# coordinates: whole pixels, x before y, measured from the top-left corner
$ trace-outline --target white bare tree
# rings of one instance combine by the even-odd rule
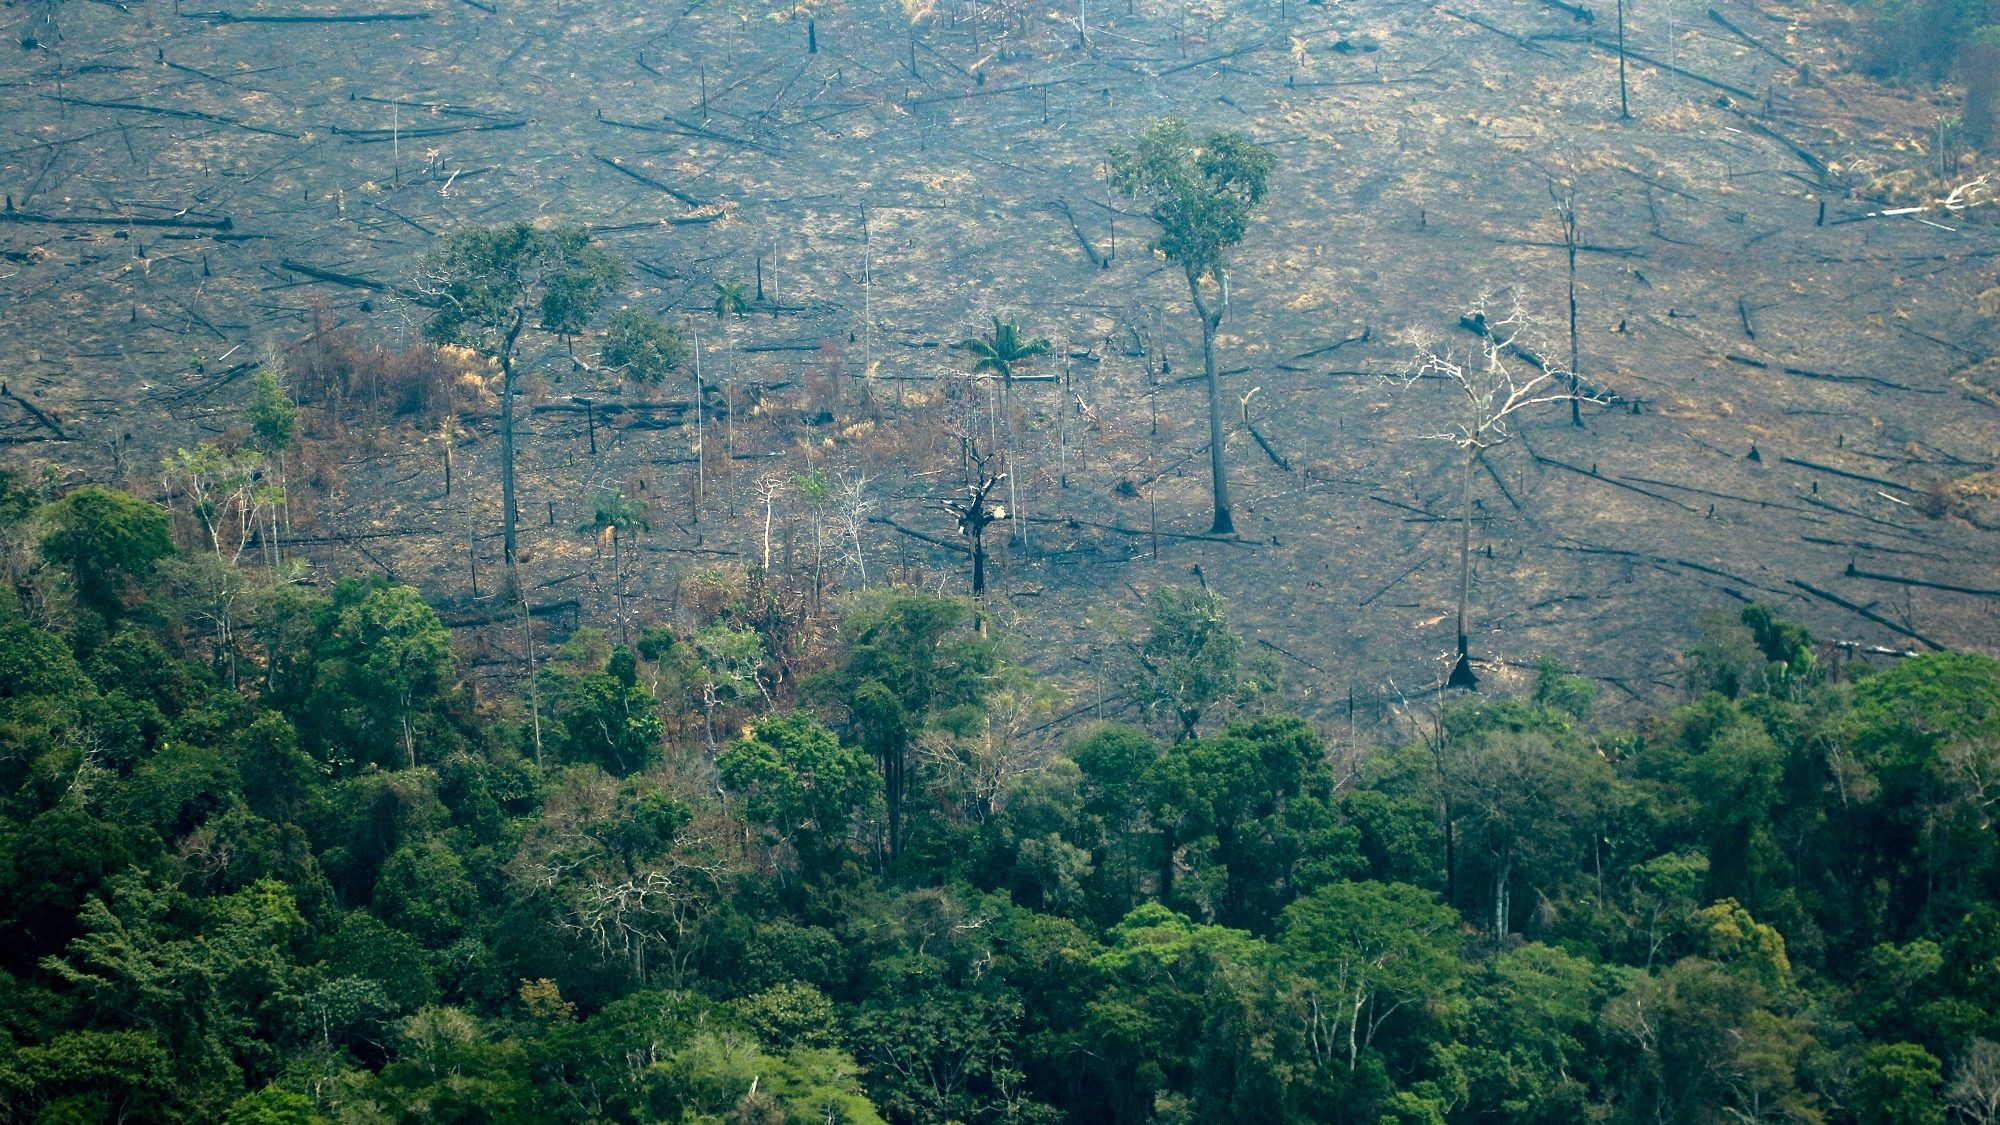
[[[1480,332],[1481,342],[1468,354],[1461,354],[1448,347],[1419,342],[1416,357],[1406,377],[1406,386],[1428,378],[1444,381],[1457,401],[1459,418],[1444,430],[1427,437],[1452,443],[1461,451],[1460,526],[1456,659],[1447,682],[1452,686],[1476,688],[1477,678],[1471,670],[1468,651],[1472,515],[1475,471],[1482,457],[1514,436],[1514,418],[1539,407],[1568,402],[1608,402],[1605,398],[1578,389],[1562,363],[1548,358],[1547,348],[1537,347],[1541,327],[1516,298],[1498,320],[1488,315],[1487,298],[1480,298],[1462,322]]]
[[[759,480],[756,493],[758,501],[763,507],[762,558],[762,568],[768,574],[770,570],[771,560],[771,535],[775,501],[785,490],[785,482],[777,478],[767,476]]]
[[[1944,1091],[1947,1104],[1966,1121],[1979,1125],[1995,1125],[2000,1122],[2000,1043],[1978,1038],[1963,1053],[1953,1066],[1953,1079]]]
[[[866,497],[865,489],[870,479],[862,472],[850,478],[845,473],[838,476],[836,494],[836,511],[846,542],[846,549],[855,568],[861,589],[867,587],[867,578],[861,532],[869,514],[876,506],[875,501]]]

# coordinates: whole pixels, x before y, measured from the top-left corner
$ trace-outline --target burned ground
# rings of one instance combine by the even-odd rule
[[[1227,596],[1243,632],[1282,655],[1310,710],[1329,715],[1433,682],[1451,641],[1455,541],[1443,388],[1400,378],[1417,338],[1473,345],[1457,318],[1482,293],[1556,315],[1566,291],[1547,172],[1572,170],[1579,186],[1581,368],[1620,401],[1573,429],[1561,409],[1525,424],[1481,479],[1473,652],[1501,682],[1546,654],[1614,684],[1610,699],[1665,693],[1702,607],[1768,600],[1829,638],[1902,649],[2000,645],[1992,539],[1977,504],[1936,504],[1933,485],[1990,471],[2000,439],[1991,306],[2000,249],[1990,215],[1866,215],[1934,197],[1932,131],[1950,99],[1874,86],[1842,72],[1835,5],[1647,3],[1631,13],[1630,121],[1620,121],[1610,6],[1591,24],[1546,4],[1250,3],[939,7],[916,20],[895,4],[548,4],[444,0],[231,8],[71,0],[10,7],[20,41],[0,74],[0,178],[12,201],[0,234],[9,459],[151,493],[163,453],[236,428],[258,349],[342,326],[389,345],[413,339],[423,311],[403,294],[434,235],[463,225],[545,217],[586,223],[634,266],[620,304],[692,314],[720,423],[705,439],[716,472],[695,520],[691,385],[633,389],[550,350],[522,461],[526,580],[551,629],[612,617],[612,584],[583,523],[595,486],[646,487],[656,515],[638,547],[631,616],[672,616],[687,573],[761,554],[757,482],[824,465],[876,503],[859,538],[871,574],[961,590],[967,581],[941,501],[956,481],[932,437],[955,409],[933,378],[964,366],[946,346],[1001,311],[1060,344],[1017,394],[1017,530],[997,586],[1035,661],[1085,703],[1116,693],[1143,588],[1200,579]],[[1240,541],[1208,540],[1199,354],[1183,285],[1101,179],[1106,148],[1163,114],[1250,132],[1279,155],[1273,198],[1239,252],[1223,346]],[[431,434],[343,430],[296,542],[311,557],[414,581],[456,621],[482,618],[468,566],[478,562],[490,611],[498,503],[492,418],[470,402],[449,498]],[[748,318],[716,320],[711,284],[757,276],[768,298]],[[796,572],[808,515],[792,492],[775,501],[780,552]]]

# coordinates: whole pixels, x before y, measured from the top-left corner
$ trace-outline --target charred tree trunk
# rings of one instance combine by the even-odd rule
[[[1449,686],[1476,690],[1478,681],[1470,666],[1469,657],[1469,616],[1470,532],[1472,516],[1472,491],[1475,465],[1479,457],[1479,450],[1468,451],[1462,471],[1461,494],[1461,531],[1459,549],[1459,575],[1457,609],[1456,659],[1448,679]]]
[[[1627,59],[1625,29],[1625,0],[1618,0],[1617,11],[1617,28],[1619,67],[1619,81],[1621,108],[1620,120],[1630,120],[1627,76]]]
[[[517,561],[517,534],[518,512],[516,501],[515,462],[515,421],[516,373],[513,356],[515,343],[525,324],[526,310],[517,309],[512,323],[501,347],[499,356],[503,375],[500,434],[502,459],[503,549],[506,563],[511,569]]]

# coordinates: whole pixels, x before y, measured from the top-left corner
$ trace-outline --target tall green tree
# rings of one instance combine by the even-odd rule
[[[580,226],[541,227],[517,223],[497,227],[467,229],[443,237],[424,259],[419,286],[434,310],[424,332],[431,341],[466,346],[496,360],[502,371],[501,424],[503,552],[510,568],[517,558],[517,510],[515,490],[515,405],[519,343],[530,327],[569,340],[586,330],[622,277],[622,265],[594,245],[587,230]]]
[[[867,810],[880,784],[866,753],[854,746],[843,746],[832,732],[802,713],[764,718],[747,736],[732,743],[717,761],[724,788],[743,797],[745,815],[769,828],[776,843],[793,845],[803,863],[821,869],[833,860],[853,821]]]
[[[448,631],[414,588],[386,583],[345,580],[335,586],[332,600],[317,610],[318,637],[312,647],[312,688],[295,719],[302,733],[310,732],[322,751],[340,758],[351,755],[386,765],[399,748],[405,767],[415,767],[418,728],[437,733],[449,728],[438,721],[456,684],[457,665]]]
[[[68,568],[80,603],[109,619],[123,610],[127,595],[151,577],[159,562],[175,553],[167,513],[156,505],[118,491],[84,485],[44,510],[45,531],[40,540],[41,555],[50,562]]]
[[[1355,1074],[1367,1053],[1385,1048],[1397,1030],[1419,1031],[1440,1013],[1461,985],[1458,917],[1432,893],[1402,883],[1335,883],[1293,903],[1285,912],[1279,947],[1307,995],[1313,1061],[1322,1068],[1340,1068]],[[1418,1040],[1405,1039],[1405,1049]]]
[[[1114,146],[1110,153],[1111,183],[1122,195],[1141,201],[1159,228],[1152,247],[1181,267],[1200,325],[1207,386],[1214,513],[1211,534],[1226,535],[1234,532],[1226,475],[1220,394],[1215,354],[1215,335],[1231,304],[1227,254],[1246,236],[1251,211],[1264,200],[1275,161],[1268,151],[1240,132],[1211,132],[1197,136],[1184,121],[1168,119],[1155,122],[1129,145]]]
[[[1229,704],[1240,702],[1272,686],[1275,669],[1267,664],[1245,661],[1242,655],[1242,638],[1230,627],[1222,599],[1206,589],[1163,585],[1152,590],[1147,603],[1148,628],[1140,649],[1140,672],[1133,691],[1139,704],[1148,711],[1170,717],[1178,726],[1177,739],[1191,739],[1197,736],[1202,720]]]
[[[875,758],[882,773],[890,858],[901,855],[905,832],[904,806],[911,787],[911,754],[922,731],[955,712],[978,711],[1003,663],[1003,644],[977,631],[975,609],[969,601],[904,594],[865,595],[851,606],[842,624],[843,656],[837,667],[813,681],[812,693],[847,705],[850,733]]]

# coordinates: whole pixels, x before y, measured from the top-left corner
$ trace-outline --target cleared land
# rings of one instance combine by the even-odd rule
[[[686,575],[759,557],[764,520],[755,482],[821,464],[875,502],[859,539],[870,576],[965,587],[943,499],[957,482],[936,433],[967,408],[933,380],[963,365],[945,346],[1003,310],[1061,346],[1016,393],[1017,530],[996,585],[1035,660],[1087,702],[1116,692],[1143,588],[1204,578],[1327,716],[1433,682],[1452,639],[1455,502],[1441,386],[1398,380],[1416,337],[1474,344],[1457,317],[1481,293],[1512,295],[1555,318],[1566,272],[1545,172],[1571,168],[1579,185],[1581,367],[1622,401],[1575,430],[1560,409],[1528,424],[1481,478],[1474,653],[1500,682],[1545,653],[1609,681],[1613,699],[1663,692],[1702,606],[1765,599],[1829,637],[1900,648],[2000,646],[1994,520],[1968,485],[1954,516],[1927,516],[1931,484],[1991,471],[2000,440],[1992,301],[2000,248],[1993,216],[1862,216],[1930,198],[1928,140],[1945,103],[1844,75],[1833,5],[1648,3],[1631,15],[1630,122],[1620,122],[1609,6],[1589,25],[1558,6],[1478,0],[1455,5],[1254,3],[940,7],[913,23],[903,7],[418,2],[360,8],[265,3],[226,10],[70,0],[9,8],[22,40],[0,71],[0,176],[13,208],[0,225],[0,327],[10,396],[0,409],[10,459],[152,492],[161,454],[236,427],[257,350],[346,325],[387,344],[412,340],[423,311],[399,294],[434,235],[461,225],[546,217],[587,223],[634,267],[623,303],[695,315],[715,422],[705,436],[714,477],[695,521],[691,385],[635,389],[549,353],[521,464],[527,580],[547,631],[614,621],[614,579],[581,524],[598,485],[646,490],[656,512],[628,590],[632,620],[687,613]],[[1230,440],[1241,542],[1208,541],[1199,364],[1184,288],[1101,181],[1106,147],[1162,114],[1251,132],[1281,157],[1274,198],[1239,255],[1222,354],[1232,400],[1257,389]],[[302,501],[299,550],[348,570],[377,567],[419,585],[456,620],[496,611],[498,476],[490,413],[471,405],[447,498],[432,435],[320,427],[317,493]],[[719,323],[708,310],[715,280],[752,280],[761,260],[767,303],[751,317]],[[791,493],[774,502],[777,551],[798,572],[811,518]]]

